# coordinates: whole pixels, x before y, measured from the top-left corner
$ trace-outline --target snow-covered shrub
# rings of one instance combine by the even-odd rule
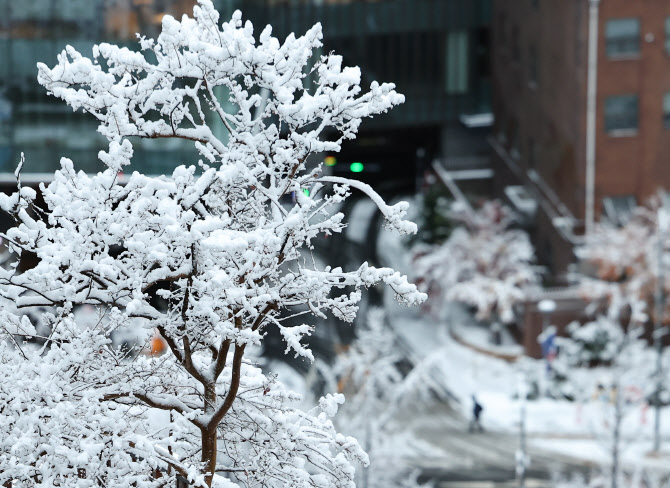
[[[389,227],[405,234],[417,231],[413,224],[403,219],[408,206],[405,201],[389,207],[367,184],[325,175],[313,160],[322,151],[338,152],[343,141],[354,138],[363,118],[384,112],[404,100],[390,84],[372,83],[368,92],[362,91],[360,69],[342,66],[342,57],[330,53],[309,64],[323,37],[319,23],[299,38],[292,34],[281,44],[268,26],[255,39],[253,28],[237,11],[229,22],[220,23],[210,0],[199,0],[192,18],[163,16],[161,33],[156,40],[141,38],[141,52],[108,44],[96,45],[89,59],[68,45],[52,69],[40,63],[38,81],[53,95],[95,117],[110,147],[97,155],[107,168],[94,176],[76,171],[74,162],[63,158],[51,184],[40,188],[47,208],[35,208],[36,191],[21,186],[13,195],[0,195],[0,208],[14,217],[16,226],[3,235],[15,255],[36,255],[34,266],[21,272],[14,268],[0,271],[0,295],[22,310],[50,306],[54,311],[44,319],[51,326],[40,348],[24,347],[24,341],[41,334],[25,316],[3,309],[0,352],[0,481],[20,486],[74,486],[154,487],[172,485],[179,474],[194,487],[233,486],[352,488],[355,463],[368,460],[355,439],[337,433],[331,420],[341,398],[324,399],[312,412],[296,409],[296,395],[247,360],[244,351],[262,341],[266,328],[277,327],[292,352],[313,359],[301,339],[312,332],[313,320],[289,328],[282,317],[299,316],[322,318],[329,314],[349,322],[355,318],[363,289],[382,281],[392,287],[401,304],[420,304],[426,297],[397,272],[364,264],[350,272],[306,260],[315,239],[343,231],[343,215],[333,211],[354,188],[367,194],[379,207]],[[129,138],[176,138],[192,142],[203,157],[198,166],[177,166],[171,176],[150,177],[135,172],[122,183],[118,173],[131,162],[133,147]],[[159,333],[169,350],[161,356],[131,356],[111,343],[111,334],[138,327]],[[78,321],[72,310],[81,304],[97,307],[100,319],[94,323]],[[209,125],[213,117],[225,128],[226,138],[218,138]],[[293,192],[298,198],[290,205],[282,197]]]
[[[610,480],[621,480],[624,475],[621,464],[621,455],[631,437],[624,438],[623,426],[625,419],[644,403],[654,391],[656,382],[654,352],[642,337],[643,325],[635,319],[636,313],[632,314],[633,319],[623,324],[621,313],[623,302],[618,301],[611,304],[607,315],[600,315],[594,320],[582,326],[573,323],[570,328],[571,336],[560,340],[560,351],[556,363],[564,362],[570,369],[569,380],[574,383],[577,400],[581,402],[595,401],[600,408],[599,416],[591,424],[595,436],[602,441],[609,455],[609,462],[604,477]],[[637,308],[635,299],[629,308]]]
[[[639,301],[639,307],[652,321],[656,321],[654,303],[659,271],[663,269],[664,280],[661,284],[666,297],[670,291],[670,271],[667,258],[670,247],[670,231],[659,232],[659,222],[666,219],[664,210],[660,206],[660,198],[652,198],[645,206],[637,207],[624,225],[619,227],[605,221],[599,223],[592,234],[585,237],[585,243],[575,250],[586,276],[582,279],[581,290],[586,299],[595,300],[616,301],[621,296],[629,296]],[[666,323],[670,320],[670,308],[666,302],[661,320]],[[659,264],[659,246],[664,256]]]
[[[424,243],[430,245],[435,245],[444,242],[450,234],[454,226],[454,221],[450,216],[450,209],[454,203],[445,187],[440,184],[434,183],[427,188],[425,192],[421,195],[418,203],[420,211],[417,221],[419,229],[416,235],[410,239],[410,244],[415,245],[419,243]]]
[[[604,316],[600,316],[595,319],[582,325],[576,321],[568,325],[567,330],[570,338],[557,337],[556,341],[561,351],[561,355],[570,366],[599,365],[611,364],[617,353],[617,345],[621,343],[625,333],[620,325]]]

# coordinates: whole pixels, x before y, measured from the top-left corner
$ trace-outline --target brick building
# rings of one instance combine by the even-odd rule
[[[497,188],[528,217],[540,259],[559,275],[573,259],[572,249],[584,232],[589,186],[593,189],[595,217],[603,215],[616,221],[636,202],[641,203],[660,188],[670,188],[670,36],[670,3],[666,0],[579,0],[561,1],[539,0],[493,0],[492,52],[493,107],[496,119],[492,140]],[[589,59],[596,75],[595,92],[595,124],[592,132],[595,148],[594,185],[587,185],[587,94]],[[597,33],[597,56],[589,58],[589,31]],[[597,20],[597,29],[592,29],[592,18]]]

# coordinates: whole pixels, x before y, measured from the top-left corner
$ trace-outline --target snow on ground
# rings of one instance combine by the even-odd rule
[[[516,395],[519,371],[519,365],[478,352],[457,342],[449,336],[446,324],[427,321],[419,317],[412,317],[406,313],[389,313],[389,322],[414,354],[414,361],[430,365],[433,380],[438,381],[455,401],[453,405],[467,420],[471,415],[473,393],[484,407],[482,422],[485,430],[515,434],[519,429],[520,403]],[[532,445],[541,450],[595,465],[605,463],[608,458],[610,427],[605,420],[612,405],[596,399],[584,404],[546,398],[526,402],[526,429]],[[670,408],[662,409],[661,426],[666,450],[656,459],[647,456],[652,446],[653,411],[642,405],[629,408],[623,424],[622,458],[627,463],[644,462],[645,468],[667,467],[670,454]],[[537,368],[544,368],[543,363],[536,361]]]
[[[501,331],[501,344],[497,345],[491,344],[491,332],[488,327],[484,327],[467,311],[467,307],[457,304],[451,304],[445,312],[444,322],[449,324],[450,335],[455,338],[459,338],[471,345],[490,352],[494,354],[510,357],[517,357],[523,355],[523,347],[517,343],[507,328],[503,327]]]
[[[481,421],[487,430],[513,433],[518,432],[520,405],[516,395],[521,363],[507,361],[481,352],[478,345],[487,344],[488,332],[474,325],[465,323],[464,318],[453,314],[438,318],[423,316],[418,312],[397,305],[392,299],[392,293],[388,289],[385,304],[388,321],[407,348],[415,364],[430,364],[432,379],[440,382],[465,418],[470,418],[473,393],[484,407]],[[608,458],[608,432],[612,430],[605,420],[612,408],[609,402],[598,399],[594,392],[591,401],[583,403],[543,398],[527,402],[526,429],[533,445],[542,450],[581,460],[586,463],[603,464]],[[657,458],[650,457],[654,411],[643,404],[627,408],[622,428],[623,435],[622,454],[624,461],[629,463],[644,462],[645,467],[667,467],[670,454],[670,408],[663,408],[661,418],[662,437],[666,448]],[[401,238],[392,233],[382,232],[379,237],[378,252],[382,265],[390,265],[406,274],[411,268],[411,260]],[[535,375],[541,379],[547,366],[541,361],[523,361],[527,367],[536,368]],[[516,354],[522,352],[519,346],[502,345],[490,352]],[[464,342],[456,341],[449,328]]]
[[[595,465],[606,466],[611,458],[610,446],[595,439],[567,439],[543,438],[532,440],[533,445],[543,450],[557,453],[565,456],[587,460]],[[646,442],[633,442],[623,446],[621,455],[624,464],[633,467],[639,467],[643,463],[645,468],[667,472],[668,468],[668,456],[670,456],[670,449],[663,450],[657,455],[650,455],[650,444]]]

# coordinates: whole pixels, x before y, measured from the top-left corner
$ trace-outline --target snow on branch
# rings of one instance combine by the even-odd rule
[[[67,45],[53,66],[38,64],[38,80],[50,94],[96,118],[110,147],[97,155],[107,169],[92,176],[76,170],[75,162],[63,158],[51,184],[40,188],[46,207],[40,212],[28,211],[36,192],[22,188],[15,195],[0,195],[0,208],[14,218],[17,224],[1,236],[24,265],[0,270],[0,296],[12,304],[3,314],[5,325],[0,350],[1,396],[7,400],[0,409],[0,472],[23,486],[79,486],[83,480],[104,485],[162,486],[179,473],[194,486],[244,486],[352,488],[354,461],[366,457],[356,442],[337,433],[327,415],[302,413],[293,406],[297,397],[244,359],[246,347],[260,343],[268,327],[279,327],[289,349],[311,360],[313,354],[301,340],[329,313],[349,322],[356,316],[363,289],[385,281],[408,306],[426,299],[405,277],[388,268],[324,269],[303,259],[315,239],[342,232],[344,216],[336,211],[352,187],[364,191],[379,207],[391,226],[401,232],[415,232],[415,225],[404,220],[407,203],[389,206],[366,184],[324,177],[314,155],[324,151],[338,151],[342,142],[355,137],[363,118],[382,113],[405,100],[390,83],[375,83],[363,90],[359,68],[343,66],[338,55],[313,56],[321,46],[321,25],[279,41],[267,26],[257,38],[239,11],[221,24],[210,0],[199,0],[192,17],[162,17],[162,31],[156,40],[140,38],[141,52],[104,43],[94,47],[91,59]],[[133,140],[175,138],[192,142],[203,158],[195,166],[176,166],[171,175],[151,177],[135,172],[120,182],[118,174],[133,158]],[[294,328],[282,327],[280,318],[307,311],[313,322]],[[30,326],[14,306],[38,316],[44,307],[52,307],[38,328]],[[166,353],[159,357],[146,345],[149,334],[164,342]],[[218,138],[211,128],[212,117],[228,131],[227,138]],[[89,308],[99,317],[93,322],[78,318],[76,311]],[[137,345],[119,347],[115,337],[133,336]],[[214,472],[218,466],[233,466],[226,481]],[[298,196],[293,204],[282,197],[293,190]],[[310,186],[319,189],[308,196],[300,190]],[[22,347],[31,335],[37,343]]]
[[[496,202],[487,202],[478,211],[470,212],[457,207],[452,209],[452,218],[463,224],[454,229],[445,242],[440,245],[418,249],[415,261],[415,276],[420,279],[422,288],[439,299],[465,303],[474,307],[478,320],[498,319],[507,324],[514,320],[514,305],[525,300],[527,287],[537,284],[539,280],[539,268],[533,264],[535,259],[534,250],[526,232],[509,227],[512,221],[510,211]]]

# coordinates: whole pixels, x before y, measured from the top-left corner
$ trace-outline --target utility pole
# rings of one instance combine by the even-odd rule
[[[588,51],[587,90],[586,131],[586,157],[585,180],[585,232],[588,236],[593,232],[595,208],[595,158],[597,91],[598,21],[600,0],[589,0]]]
[[[623,419],[623,402],[621,388],[621,384],[618,378],[612,383],[611,390],[614,396],[613,415],[613,425],[614,429],[612,433],[611,458],[611,463],[610,474],[611,478],[610,483],[610,488],[618,488],[619,475],[620,469],[620,454],[621,432],[621,426]]]
[[[528,390],[527,385],[526,371],[524,370],[522,364],[522,370],[518,375],[518,392],[520,404],[519,433],[519,447],[516,453],[516,472],[519,488],[525,488],[526,476],[526,472],[528,464],[528,459],[526,433],[526,403]]]
[[[662,369],[662,339],[664,327],[663,320],[665,305],[664,286],[665,278],[663,258],[664,250],[664,243],[668,225],[668,216],[665,208],[662,206],[658,209],[657,216],[657,274],[655,294],[655,311],[654,344],[656,351],[656,361],[655,378],[656,382],[655,397],[655,408],[654,431],[653,451],[658,452],[660,449],[661,440],[660,435],[661,395],[663,378]]]

